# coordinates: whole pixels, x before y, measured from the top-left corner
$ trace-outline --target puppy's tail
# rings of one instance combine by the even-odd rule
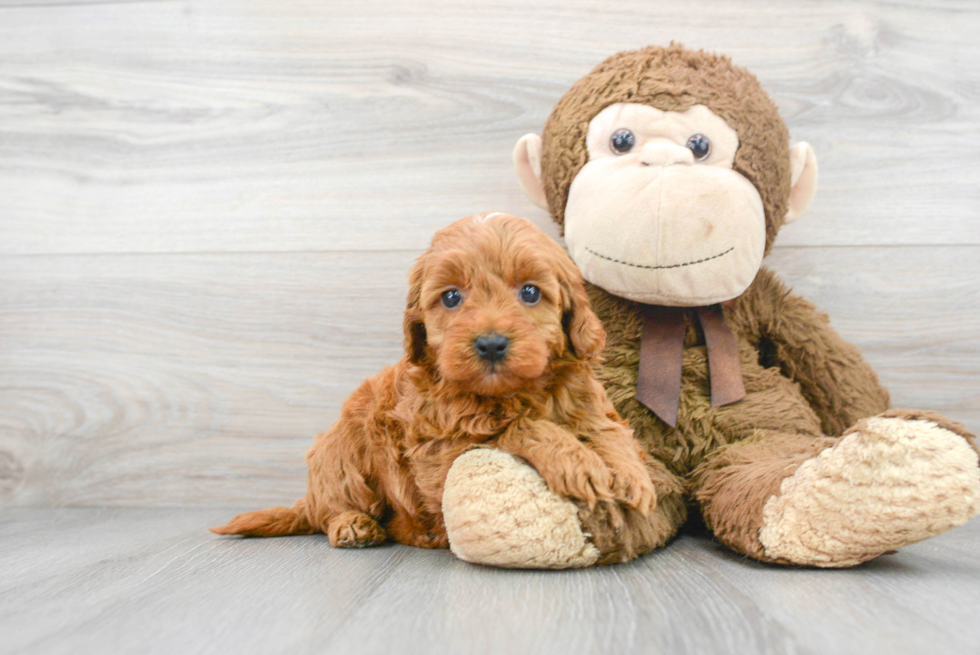
[[[318,531],[311,524],[307,515],[305,499],[301,499],[290,508],[280,506],[244,513],[236,516],[225,526],[209,528],[211,532],[221,535],[240,535],[248,537],[275,537],[279,536],[312,534]]]

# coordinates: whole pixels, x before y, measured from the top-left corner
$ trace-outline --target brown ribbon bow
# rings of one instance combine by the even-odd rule
[[[680,395],[685,324],[685,315],[689,308],[640,305],[643,322],[636,398],[671,427],[676,427]],[[746,395],[741,372],[737,342],[724,321],[722,305],[692,308],[701,325],[706,343],[710,378],[712,407],[720,407],[740,400]]]

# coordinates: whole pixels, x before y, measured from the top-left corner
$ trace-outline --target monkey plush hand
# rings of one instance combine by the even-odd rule
[[[926,411],[889,409],[888,395],[855,347],[843,341],[808,301],[794,295],[761,263],[782,225],[800,217],[816,192],[816,158],[806,142],[789,147],[788,133],[773,103],[753,76],[724,57],[671,45],[615,54],[575,84],[556,105],[540,137],[528,134],[517,143],[514,158],[521,185],[532,202],[549,209],[590,287],[591,300],[609,336],[599,374],[611,399],[662,471],[653,473],[659,503],[648,517],[609,503],[578,510],[578,525],[559,524],[549,507],[557,500],[526,466],[504,455],[491,466],[464,455],[452,468],[443,503],[453,550],[465,560],[516,567],[565,567],[627,560],[664,544],[686,519],[684,491],[719,540],[737,552],[765,562],[825,567],[849,567],[958,526],[980,511],[980,470],[975,439],[963,426]]]

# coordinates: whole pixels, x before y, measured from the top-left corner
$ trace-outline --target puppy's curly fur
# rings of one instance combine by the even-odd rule
[[[436,233],[430,249],[419,258],[409,274],[409,293],[404,319],[406,358],[366,381],[345,403],[339,420],[317,439],[307,456],[309,470],[308,493],[291,508],[279,507],[241,514],[214,533],[253,536],[325,533],[334,547],[368,547],[389,539],[419,547],[444,548],[448,546],[441,505],[447,472],[456,458],[472,447],[494,447],[521,457],[534,466],[554,492],[594,507],[597,501],[617,501],[647,515],[657,502],[645,455],[611,404],[590,365],[604,348],[605,334],[590,306],[579,272],[562,248],[527,221],[496,212],[465,218]],[[494,362],[478,356],[474,344],[479,335],[500,334],[510,339],[505,358]],[[529,283],[540,288],[540,300],[531,305],[521,299],[521,289]],[[442,302],[443,292],[457,288],[463,301],[449,309]]]

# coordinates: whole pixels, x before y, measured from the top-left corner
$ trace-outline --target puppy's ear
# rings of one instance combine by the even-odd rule
[[[423,362],[426,356],[426,333],[421,306],[421,289],[424,276],[425,254],[416,261],[409,273],[409,289],[403,321],[404,339],[404,345],[407,359],[414,364],[419,364]]]
[[[561,286],[563,298],[563,314],[562,321],[564,330],[576,357],[581,360],[593,360],[601,354],[605,346],[606,334],[599,319],[592,309],[581,275],[570,259],[561,268]]]

